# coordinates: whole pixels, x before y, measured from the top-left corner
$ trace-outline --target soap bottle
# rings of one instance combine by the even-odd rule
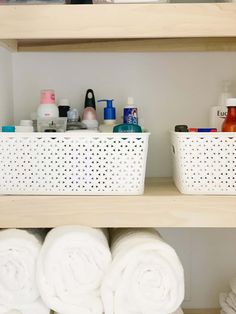
[[[104,99],[105,100],[98,100],[98,102],[106,102],[106,106],[104,109],[104,122],[99,127],[99,131],[105,133],[112,133],[113,131],[113,129],[116,124],[116,108],[113,107],[113,98],[112,100],[108,100]]]
[[[84,109],[82,117],[82,123],[85,124],[88,129],[97,130],[98,126],[97,116],[96,113],[96,109],[95,98],[94,93],[92,89],[88,89],[86,93]]]
[[[231,88],[231,81],[223,81],[223,87],[222,92],[219,99],[219,105],[217,106],[213,106],[210,111],[210,122],[209,127],[214,128],[221,132],[222,124],[227,115],[227,107],[226,103],[227,99],[232,97],[230,90]]]

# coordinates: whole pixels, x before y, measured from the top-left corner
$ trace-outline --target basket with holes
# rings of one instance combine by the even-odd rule
[[[142,194],[144,190],[144,184],[149,133],[113,133],[109,134],[101,133],[25,133],[0,133],[0,194],[68,195],[135,195]]]
[[[214,133],[188,133],[172,132],[171,134],[173,162],[173,170],[174,182],[182,194],[213,194],[236,195],[236,133],[220,132]]]

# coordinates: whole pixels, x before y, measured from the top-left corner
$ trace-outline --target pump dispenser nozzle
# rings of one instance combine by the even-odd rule
[[[113,107],[113,101],[115,100],[111,99],[112,100],[106,99],[101,99],[103,100],[98,100],[98,102],[106,102],[106,107],[104,109],[104,120],[116,120],[116,108]]]

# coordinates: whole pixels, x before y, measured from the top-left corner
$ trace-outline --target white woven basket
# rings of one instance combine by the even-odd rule
[[[213,133],[190,133],[172,132],[171,136],[172,139],[174,182],[181,193],[188,194],[215,194],[236,195],[236,133],[221,132]]]
[[[61,194],[68,195],[133,195],[142,194],[144,190],[144,183],[149,133],[113,133],[109,134],[101,133],[58,133],[54,134],[44,133],[0,133],[0,194],[24,194],[57,195]]]

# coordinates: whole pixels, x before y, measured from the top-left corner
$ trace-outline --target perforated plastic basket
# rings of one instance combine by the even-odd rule
[[[133,195],[142,194],[144,190],[144,183],[149,133],[114,133],[109,134],[101,133],[58,133],[54,134],[44,133],[0,133],[0,194],[34,194],[55,195],[59,194],[70,195]]]
[[[188,194],[221,194],[236,195],[236,133],[221,132],[213,133],[189,133],[171,132],[172,143],[174,182],[181,193]]]

